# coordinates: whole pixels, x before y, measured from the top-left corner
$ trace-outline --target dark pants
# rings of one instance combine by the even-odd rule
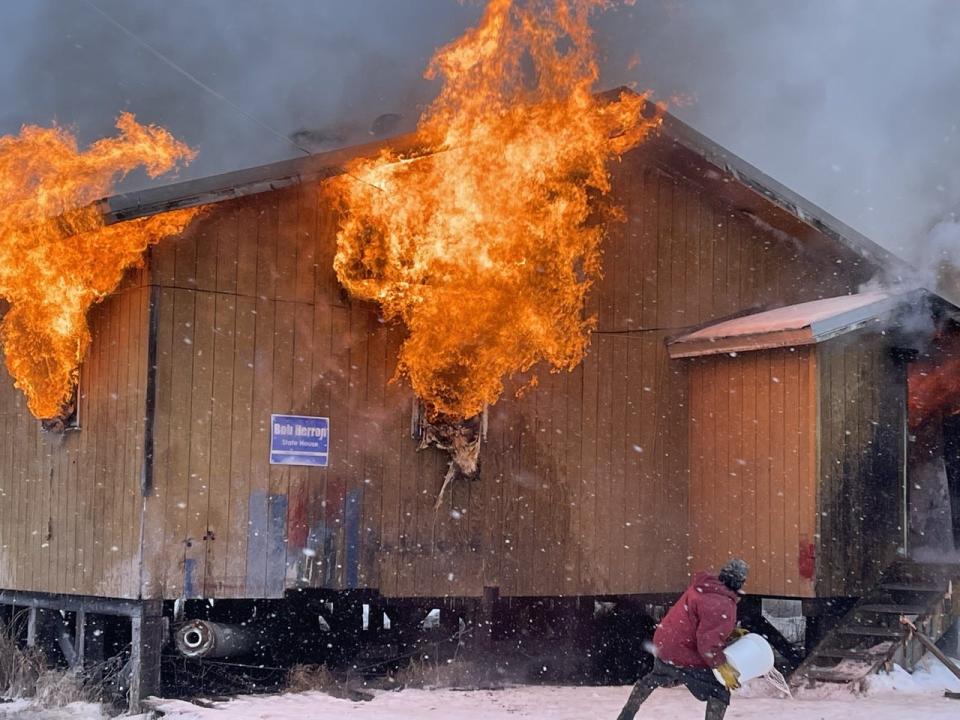
[[[638,680],[617,720],[633,720],[640,706],[654,690],[660,687],[670,688],[684,685],[698,700],[707,702],[705,720],[722,720],[730,701],[730,694],[726,687],[717,681],[711,670],[704,668],[688,668],[669,665],[657,659],[651,672]]]

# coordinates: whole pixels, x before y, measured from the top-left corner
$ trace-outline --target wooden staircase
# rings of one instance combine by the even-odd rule
[[[908,617],[922,633],[938,641],[952,624],[951,599],[953,585],[960,580],[960,564],[924,564],[903,560],[896,562],[885,570],[879,582],[830,630],[819,644],[813,648],[791,676],[791,684],[795,686],[820,682],[854,685],[859,690],[866,677],[895,663],[911,671],[925,651],[919,641],[908,635],[900,622],[901,617]]]

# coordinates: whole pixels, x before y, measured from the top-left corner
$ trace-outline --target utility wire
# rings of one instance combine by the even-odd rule
[[[176,63],[135,33],[110,15],[91,0],[84,0],[85,4],[116,28],[142,46],[162,62],[216,98],[222,101],[244,117],[253,122],[263,129],[307,155],[312,155],[310,151],[295,142],[289,137],[281,133],[246,111],[219,92],[203,82],[198,78]]]

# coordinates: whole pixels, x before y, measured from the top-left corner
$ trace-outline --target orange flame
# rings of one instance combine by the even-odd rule
[[[197,212],[192,208],[106,227],[100,210],[91,204],[110,193],[116,181],[141,164],[152,178],[194,158],[193,151],[160,127],[139,125],[132,114],[122,113],[116,123],[120,136],[100,140],[81,152],[73,135],[63,128],[24,127],[18,136],[0,136],[0,296],[11,304],[0,326],[7,366],[18,388],[25,393],[30,411],[39,419],[58,416],[69,402],[77,382],[79,366],[91,341],[86,319],[87,309],[115,289],[127,268],[140,262],[144,248],[164,237],[181,232]]]
[[[942,331],[935,339],[932,348],[924,358],[909,365],[908,376],[909,423],[911,430],[917,430],[932,419],[939,417],[960,414],[960,332],[954,329]]]
[[[415,135],[420,152],[403,155],[388,149],[374,159],[353,163],[349,174],[333,182],[343,207],[335,266],[340,281],[355,297],[378,302],[386,319],[400,319],[409,331],[399,356],[398,374],[406,376],[432,414],[463,418],[475,415],[500,397],[505,377],[546,360],[556,370],[574,368],[584,356],[595,318],[583,318],[584,297],[600,271],[599,245],[604,232],[591,202],[611,190],[606,161],[636,145],[661,119],[641,117],[646,97],[628,92],[608,103],[592,94],[598,71],[588,16],[594,8],[608,5],[601,0],[491,0],[479,25],[435,54],[426,76],[444,80],[442,91],[421,118]]]

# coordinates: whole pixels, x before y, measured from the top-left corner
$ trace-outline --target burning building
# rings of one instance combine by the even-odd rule
[[[575,51],[559,54],[556,34],[538,32],[539,90],[498,80],[517,76],[527,47],[506,32],[503,50],[479,63],[471,53],[490,52],[500,1],[490,20],[436,56],[434,72],[463,82],[448,84],[414,136],[110,198],[97,205],[109,230],[204,210],[147,251],[145,263],[91,311],[74,417],[60,433],[44,429],[8,374],[0,373],[0,496],[0,604],[45,609],[69,610],[78,647],[87,647],[88,618],[107,613],[132,617],[133,702],[157,686],[165,621],[211,618],[208,600],[233,619],[271,598],[294,608],[361,597],[403,627],[414,608],[452,602],[489,616],[543,598],[591,613],[595,599],[656,600],[682,591],[692,570],[738,553],[751,562],[751,597],[794,598],[813,617],[836,601],[865,596],[908,544],[908,367],[913,341],[897,330],[904,307],[947,313],[955,307],[947,295],[859,291],[876,275],[900,270],[896,258],[636,94],[591,95],[596,72],[580,11],[556,18]],[[217,646],[192,623],[178,645],[194,651]],[[574,88],[554,93],[551,72]]]
[[[156,629],[167,602],[193,598],[237,600],[290,597],[290,592],[366,592],[387,607],[409,598],[499,598],[661,596],[681,591],[692,569],[738,552],[754,566],[750,590],[756,595],[820,600],[861,595],[904,545],[908,370],[894,327],[903,298],[857,290],[895,258],[668,115],[661,129],[614,165],[611,193],[624,215],[603,238],[604,273],[587,294],[587,311],[597,316],[583,362],[568,371],[541,373],[538,385],[488,406],[475,481],[454,480],[439,509],[435,505],[448,466],[445,452],[418,449],[410,419],[420,407],[408,385],[393,381],[405,333],[383,319],[376,305],[345,294],[334,269],[338,214],[319,187],[355,157],[374,155],[378,148],[357,148],[111,198],[101,205],[108,223],[122,224],[191,206],[207,207],[180,235],[149,248],[146,263],[90,313],[91,343],[80,370],[76,427],[60,434],[44,430],[7,374],[1,386],[3,431],[0,581],[2,603],[133,614],[142,627]],[[326,418],[326,465],[271,464],[272,415]],[[927,295],[927,301],[951,309],[946,298]]]

